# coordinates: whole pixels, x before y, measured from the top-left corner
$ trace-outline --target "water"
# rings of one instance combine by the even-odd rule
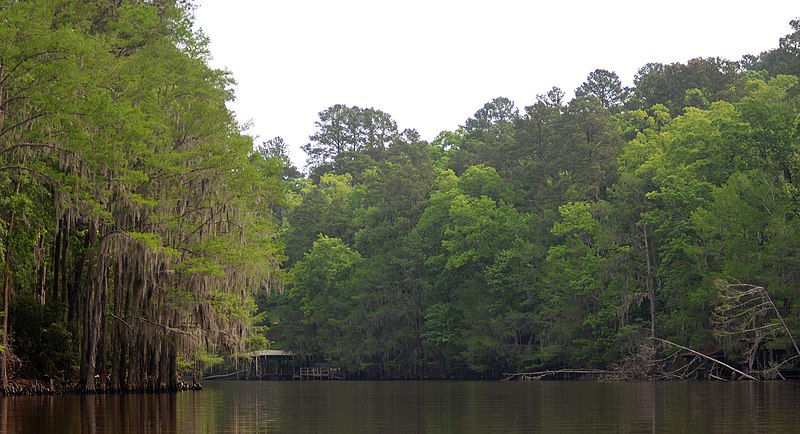
[[[393,433],[519,433],[531,432],[688,433],[800,432],[800,382],[744,382],[728,383],[706,382],[646,383],[556,382],[262,382],[213,381],[206,383],[204,391],[164,394],[28,397],[0,398],[0,432],[49,433]]]

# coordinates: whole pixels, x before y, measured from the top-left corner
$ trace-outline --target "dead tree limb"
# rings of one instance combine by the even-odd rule
[[[746,347],[745,356],[751,370],[753,369],[759,349],[767,342],[776,338],[782,329],[786,334],[791,343],[795,356],[800,355],[800,349],[794,337],[775,303],[765,287],[742,283],[734,279],[719,279],[714,283],[718,290],[717,295],[721,303],[712,314],[712,320],[715,326],[714,334],[723,341],[727,341],[731,346],[740,347],[744,341]]]
[[[201,378],[201,381],[215,379],[227,378],[239,375],[246,372],[246,370],[239,370],[241,371],[231,372],[233,373],[214,375],[210,376]]]
[[[758,287],[758,290],[761,292],[763,296],[771,306],[780,322],[787,334],[790,339],[797,354],[800,355],[800,348],[798,348],[798,345],[788,327],[778,309],[771,297],[768,293],[764,287]]]
[[[748,379],[753,380],[757,380],[756,378],[725,363],[715,359],[711,357],[679,344],[677,344],[667,340],[655,337],[651,338],[663,343],[671,345],[684,350],[708,360],[715,363],[723,366],[731,370]]]
[[[508,381],[516,379],[531,381],[540,380],[543,378],[549,377],[561,374],[569,374],[597,376],[611,374],[614,372],[602,370],[582,369],[562,369],[558,370],[549,370],[533,372],[505,373],[502,381]]]

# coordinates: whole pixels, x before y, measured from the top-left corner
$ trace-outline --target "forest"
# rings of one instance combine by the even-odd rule
[[[344,369],[353,378],[455,378],[496,379],[512,373],[575,369],[607,370],[624,379],[687,378],[697,367],[680,367],[687,349],[729,364],[752,378],[780,378],[780,369],[795,366],[799,351],[792,335],[800,332],[800,38],[800,20],[773,50],[735,60],[700,58],[673,64],[649,63],[640,68],[628,88],[613,71],[594,69],[567,100],[565,91],[553,87],[522,108],[503,96],[489,101],[460,126],[426,143],[414,130],[399,131],[390,115],[377,109],[337,104],[322,111],[307,145],[307,177],[288,165],[280,137],[259,145],[266,155],[283,156],[287,204],[279,209],[286,275],[284,291],[259,292],[257,300],[273,348],[283,348]]]
[[[15,391],[12,380],[22,378],[49,379],[56,387],[72,385],[84,392],[177,390],[180,386],[178,373],[202,368],[220,348],[233,354],[246,346],[255,311],[253,288],[269,289],[278,284],[282,254],[273,207],[283,202],[279,163],[254,151],[252,143],[225,104],[233,97],[233,79],[225,72],[208,68],[207,38],[192,29],[191,4],[180,1],[37,0],[0,2],[0,255],[2,262],[3,319],[0,364],[3,391]]]
[[[800,327],[800,19],[774,49],[736,61],[701,57],[681,63],[643,65],[626,88],[615,72],[597,68],[570,94],[554,86],[523,107],[504,97],[493,98],[460,125],[427,142],[413,129],[400,130],[388,112],[339,103],[321,111],[304,151],[309,159],[301,172],[288,160],[288,144],[279,137],[257,144],[225,104],[234,98],[235,80],[228,72],[209,67],[208,38],[193,27],[191,0],[30,0],[0,2],[0,267],[3,289],[0,374],[4,394],[19,379],[41,379],[89,392],[177,390],[226,358],[266,348],[287,350],[314,362],[339,367],[352,379],[499,379],[510,373],[571,369],[611,370],[624,379],[684,378],[672,368],[684,349],[725,362],[754,378],[779,378],[781,368],[797,367],[800,353],[793,337]]]

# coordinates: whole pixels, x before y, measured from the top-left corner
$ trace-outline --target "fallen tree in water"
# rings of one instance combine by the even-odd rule
[[[239,370],[241,371],[230,372],[232,373],[213,375],[201,378],[201,380],[221,379],[235,377],[246,372],[246,370]]]
[[[713,313],[714,334],[721,343],[732,351],[740,351],[749,371],[759,373],[764,378],[781,378],[780,368],[799,356],[800,350],[793,335],[772,298],[764,287],[719,279],[716,283],[720,304]],[[768,343],[788,339],[795,355],[778,363],[771,360],[770,366],[763,362],[759,366],[758,357]]]
[[[756,380],[756,378],[729,365],[723,362],[709,356],[696,351],[690,348],[662,339],[653,337],[655,338],[651,338],[660,342],[671,345],[689,352],[697,356],[707,360],[725,367],[747,379]]]
[[[567,369],[545,370],[530,372],[506,373],[501,381],[568,380],[640,381],[674,381],[704,379],[711,379],[723,381],[734,380],[757,380],[775,378],[768,372],[745,372],[720,359],[693,349],[689,347],[656,337],[651,337],[640,342],[638,349],[621,363],[613,366],[609,370],[589,369]],[[661,358],[656,358],[657,354],[667,352],[667,347],[673,347],[681,351],[674,351]],[[782,364],[797,357],[796,355]]]
[[[548,370],[533,372],[523,372],[510,374],[506,373],[501,381],[510,381],[514,380],[527,381],[532,381],[550,379],[570,379],[593,380],[601,380],[614,373],[612,371],[588,369],[561,369],[557,370]]]

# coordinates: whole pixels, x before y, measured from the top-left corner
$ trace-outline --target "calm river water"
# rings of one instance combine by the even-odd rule
[[[43,433],[263,433],[448,433],[607,432],[612,433],[645,432],[759,433],[800,432],[800,382],[735,382],[617,383],[579,382],[264,382],[212,381],[206,383],[203,391],[166,394],[28,397],[0,398],[0,432]]]

